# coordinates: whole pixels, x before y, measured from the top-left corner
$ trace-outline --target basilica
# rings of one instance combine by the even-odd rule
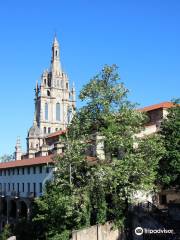
[[[52,46],[52,52],[51,65],[50,70],[46,70],[42,73],[41,77],[41,81],[40,85],[36,82],[35,93],[35,107],[33,125],[30,127],[27,138],[27,154],[23,155],[22,154],[19,138],[16,145],[15,159],[20,160],[23,158],[33,158],[41,152],[46,146],[46,138],[49,134],[63,130],[65,130],[73,115],[75,110],[75,105],[76,101],[75,94],[76,96],[74,82],[71,88],[70,87],[69,80],[67,74],[63,70],[61,66],[60,55],[60,51],[59,42],[55,36]]]

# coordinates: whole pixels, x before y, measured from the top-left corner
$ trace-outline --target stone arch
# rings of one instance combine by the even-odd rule
[[[13,218],[16,218],[17,210],[17,205],[15,200],[10,200],[9,205],[9,216]]]
[[[19,213],[19,217],[22,218],[27,218],[27,212],[28,208],[26,203],[24,201],[20,201],[19,204],[19,209],[20,209]]]
[[[2,213],[5,217],[7,214],[7,200],[3,199],[2,200]]]

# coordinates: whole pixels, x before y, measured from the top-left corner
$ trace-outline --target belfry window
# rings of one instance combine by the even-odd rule
[[[56,120],[59,121],[60,121],[60,104],[58,103],[56,103]]]
[[[51,79],[48,79],[48,87],[51,87]]]
[[[49,104],[45,103],[45,120],[48,120],[48,105]]]
[[[57,49],[55,55],[56,53],[56,58],[58,56],[58,52]]]
[[[50,92],[51,91],[47,90],[47,96],[50,96]]]

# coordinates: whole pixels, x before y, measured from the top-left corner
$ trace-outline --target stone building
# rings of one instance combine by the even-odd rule
[[[36,84],[35,91],[35,106],[33,126],[29,130],[27,138],[27,149],[28,157],[31,158],[35,157],[35,153],[42,150],[42,148],[44,145],[44,139],[46,135],[55,132],[59,130],[64,130],[70,122],[73,114],[75,110],[75,88],[74,83],[71,89],[70,86],[67,74],[63,70],[61,66],[60,57],[60,49],[58,41],[55,36],[52,47],[52,54],[51,65],[50,70],[46,70],[42,73],[40,85]],[[19,160],[20,150],[18,147],[18,151],[17,156]]]

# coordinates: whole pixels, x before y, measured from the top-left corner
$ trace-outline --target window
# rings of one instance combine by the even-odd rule
[[[22,183],[22,192],[24,192],[24,183]]]
[[[49,104],[45,103],[45,120],[48,120],[48,105]]]
[[[27,183],[27,189],[29,193],[30,191],[30,183]]]
[[[10,169],[8,169],[8,174],[10,177]]]
[[[33,187],[34,197],[36,194],[36,183],[33,183]]]
[[[30,167],[27,168],[27,173],[30,174]]]
[[[68,90],[68,83],[66,83],[66,87]]]
[[[4,170],[4,176],[6,176],[6,170]]]
[[[12,183],[12,188],[13,192],[15,189],[15,185],[16,184]]]
[[[51,81],[52,80],[48,79],[48,87],[51,87]]]
[[[44,127],[44,134],[46,134],[46,127]]]
[[[2,170],[0,170],[0,176],[2,176]]]
[[[56,128],[55,131],[58,131],[58,128]]]
[[[10,183],[8,183],[8,191],[10,191]]]
[[[56,103],[56,120],[59,121],[60,121],[60,104],[58,103]]]
[[[49,128],[48,126],[48,134],[50,134],[51,130],[50,126]]]
[[[6,183],[4,183],[4,192],[6,192]]]
[[[17,183],[17,192],[21,192],[19,190],[19,183]]]
[[[44,83],[46,86],[46,79],[44,79]]]
[[[51,91],[47,90],[47,96],[51,97],[50,96],[50,92]]]
[[[56,58],[58,55],[58,51],[56,49],[55,55],[56,53]]]
[[[33,167],[33,174],[36,174],[36,167]]]
[[[12,174],[14,175],[14,167],[12,170]]]
[[[19,175],[19,168],[17,168],[17,175]]]
[[[42,173],[42,166],[39,166],[39,173]]]
[[[42,193],[42,183],[39,183],[39,192]]]
[[[0,191],[2,191],[2,183],[0,183]]]
[[[22,175],[24,175],[24,168],[22,168]]]

